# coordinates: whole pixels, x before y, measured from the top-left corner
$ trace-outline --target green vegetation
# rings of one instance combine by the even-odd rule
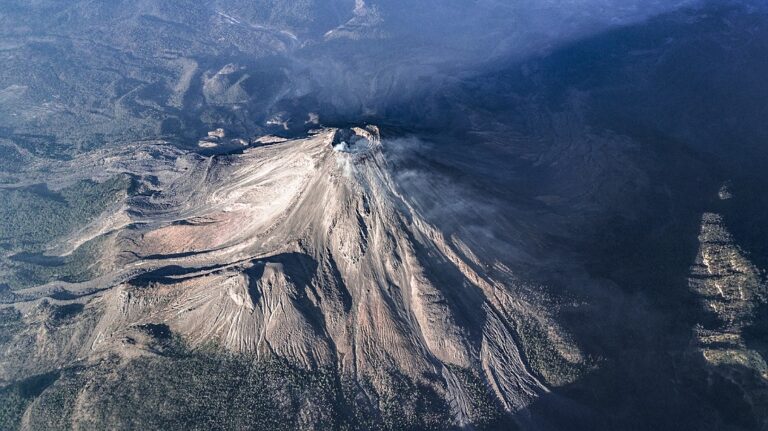
[[[38,285],[57,280],[68,282],[81,282],[86,281],[98,275],[101,263],[98,258],[102,245],[109,237],[98,237],[83,244],[71,254],[63,257],[51,257],[40,254],[19,254],[6,261],[5,265],[9,270],[9,274],[4,277],[4,283],[12,290]]]
[[[13,430],[18,429],[18,425],[25,409],[29,401],[21,396],[17,389],[13,386],[0,389],[0,429],[7,430]]]
[[[60,376],[56,372],[34,376],[24,380],[2,388],[0,388],[0,429],[5,430],[10,430],[17,429],[20,421],[25,410],[28,405],[32,401]]]
[[[380,391],[376,391],[372,386],[368,387],[368,393],[377,393],[378,397],[376,407],[381,417],[375,421],[365,422],[366,418],[357,411],[358,417],[354,419],[354,424],[364,424],[363,427],[369,429],[392,430],[444,430],[450,422],[448,407],[443,400],[432,387],[426,384],[413,381],[394,370],[379,373],[377,385]],[[351,395],[356,392],[350,391]]]
[[[336,388],[332,375],[324,372],[310,373],[298,370],[279,361],[255,362],[249,358],[198,353],[189,353],[171,357],[145,357],[134,360],[123,366],[114,361],[107,361],[94,368],[69,372],[63,379],[44,393],[32,407],[33,429],[71,429],[73,399],[87,385],[89,403],[95,403],[96,408],[85,406],[89,413],[77,424],[87,429],[101,429],[108,427],[127,429],[207,430],[212,429],[260,429],[281,430],[314,428],[323,429],[338,429],[340,422],[333,404]]]
[[[52,191],[44,184],[18,189],[0,189],[0,228],[0,247],[13,250],[23,247],[25,252],[40,251],[46,243],[69,233],[92,220],[108,207],[123,198],[130,185],[129,176],[120,175],[102,183],[84,180],[58,191]]]
[[[22,330],[24,326],[21,313],[14,308],[0,308],[0,346],[6,343],[13,338],[14,335]]]
[[[58,279],[71,282],[84,281],[91,277],[98,268],[94,264],[103,237],[87,242],[70,255],[62,258],[45,256],[41,253],[50,242],[71,233],[94,219],[108,207],[118,202],[125,197],[132,181],[128,176],[120,175],[102,183],[84,180],[58,191],[51,191],[43,184],[19,189],[0,189],[0,234],[0,248],[13,252],[24,251],[0,262],[3,274],[2,282],[13,290]]]
[[[20,166],[25,162],[25,158],[21,155],[17,149],[10,145],[6,145],[0,142],[0,172],[18,172]]]
[[[518,322],[518,334],[526,357],[530,365],[540,376],[544,378],[547,384],[554,386],[560,386],[572,382],[585,372],[589,365],[581,363],[572,363],[564,358],[539,322],[530,318],[521,318]]]
[[[498,429],[499,425],[503,425],[503,429],[514,430],[516,426],[506,418],[503,408],[484,380],[476,370],[465,369],[454,366],[448,366],[457,377],[469,397],[471,405],[471,409],[469,413],[469,418],[477,430],[485,430]]]
[[[381,377],[386,393],[378,394],[370,384],[364,395],[357,383],[350,381],[343,382],[335,370],[309,371],[297,368],[280,359],[256,360],[252,357],[186,350],[174,336],[175,349],[165,349],[166,354],[141,357],[126,363],[116,359],[108,359],[93,367],[67,370],[33,402],[13,399],[15,411],[29,407],[32,428],[49,430],[70,429],[73,425],[86,429],[118,428],[123,429],[208,430],[218,429],[321,430],[443,430],[450,424],[446,405],[433,389],[396,374],[384,373]],[[479,424],[482,429],[499,415],[482,413],[477,416],[485,422]],[[85,393],[86,403],[76,403],[75,399]],[[83,410],[74,413],[73,406]]]

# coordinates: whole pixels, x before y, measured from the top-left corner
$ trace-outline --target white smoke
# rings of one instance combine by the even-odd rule
[[[358,15],[361,7],[377,11],[376,25],[344,26],[344,32],[336,31],[336,38],[297,51],[293,59],[299,71],[293,75],[310,82],[323,101],[348,114],[376,114],[393,100],[417,93],[427,87],[436,88],[473,73],[483,72],[492,62],[521,60],[533,55],[541,55],[566,44],[619,27],[634,24],[661,14],[700,4],[701,0],[503,0],[422,0],[417,2],[400,0],[357,2],[354,14]]]

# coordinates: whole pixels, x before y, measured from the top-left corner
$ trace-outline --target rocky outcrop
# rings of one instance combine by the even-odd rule
[[[120,211],[131,219],[117,223],[110,213],[95,221],[111,227],[87,231],[109,232],[111,250],[100,255],[111,260],[114,271],[99,278],[99,291],[85,290],[85,285],[69,284],[66,292],[82,294],[76,299],[46,298],[59,303],[78,302],[99,319],[80,340],[77,360],[87,364],[116,357],[129,361],[158,354],[155,340],[144,328],[163,326],[193,351],[215,351],[251,357],[259,361],[281,361],[310,372],[333,370],[342,380],[356,382],[352,395],[367,401],[397,391],[395,382],[402,378],[430,388],[448,406],[454,426],[473,423],[481,393],[507,413],[518,411],[548,389],[543,370],[534,368],[526,354],[544,344],[563,361],[579,367],[582,358],[537,302],[520,294],[510,273],[487,270],[497,265],[496,257],[477,255],[456,237],[447,238],[411,205],[391,177],[376,126],[346,130],[326,129],[304,139],[260,144],[237,155],[189,158],[169,166],[162,158],[153,170],[165,173],[153,176],[154,186],[138,176],[139,188],[157,192],[132,194]],[[38,299],[16,306],[28,310],[49,291],[38,290]]]

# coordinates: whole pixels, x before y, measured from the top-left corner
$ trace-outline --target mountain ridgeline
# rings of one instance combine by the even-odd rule
[[[509,430],[762,430],[768,428],[768,146],[768,6],[755,0],[456,1],[338,0],[83,1],[5,0],[0,10],[0,429]]]

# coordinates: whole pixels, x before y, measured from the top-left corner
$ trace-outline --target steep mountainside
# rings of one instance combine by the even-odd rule
[[[768,428],[768,125],[768,3],[752,0],[538,0],[500,1],[305,0],[113,1],[5,0],[0,8],[0,429],[305,429],[760,430]]]
[[[97,367],[104,361],[117,362],[121,368],[159,355],[155,343],[174,336],[189,352],[224,351],[257,361],[277,361],[305,372],[331,372],[350,385],[343,391],[356,408],[373,409],[383,415],[396,406],[381,407],[381,398],[432,395],[436,410],[455,426],[502,420],[502,410],[518,411],[554,383],[568,381],[584,364],[584,359],[537,301],[528,297],[515,276],[498,258],[474,254],[458,237],[446,237],[404,199],[391,177],[376,126],[343,130],[320,130],[308,138],[292,141],[276,139],[233,155],[206,157],[179,154],[169,148],[148,146],[134,149],[128,154],[147,154],[146,159],[104,155],[94,162],[107,171],[141,168],[134,179],[133,194],[58,246],[61,257],[97,241],[92,257],[103,270],[97,280],[80,283],[54,282],[12,292],[28,326],[4,345],[2,378],[17,380],[60,367]],[[71,424],[79,427],[103,394],[89,394],[89,379],[78,396],[88,403],[72,407]],[[408,393],[397,388],[399,379],[427,389]],[[50,320],[62,310],[75,310],[62,324]],[[33,429],[38,415],[25,418]],[[19,355],[30,355],[24,364],[18,362]],[[319,408],[313,400],[307,399],[308,408]],[[547,357],[533,363],[532,357]]]

